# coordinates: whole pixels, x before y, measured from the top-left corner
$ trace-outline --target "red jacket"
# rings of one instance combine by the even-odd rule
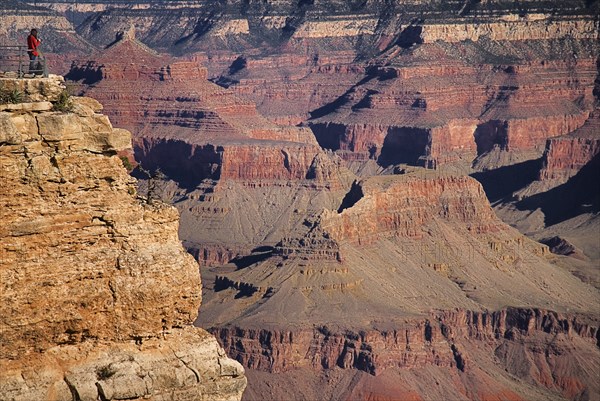
[[[35,56],[39,56],[37,49],[41,43],[41,41],[39,40],[34,36],[30,34],[27,38],[28,48],[28,52],[30,52]]]

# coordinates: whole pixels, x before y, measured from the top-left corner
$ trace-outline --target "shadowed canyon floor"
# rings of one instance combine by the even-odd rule
[[[75,9],[65,0],[45,0],[18,13],[6,5],[7,15],[25,25],[17,16],[46,15],[44,29],[71,38],[72,66],[60,62],[75,91],[99,99],[114,125],[132,131],[134,171],[141,197],[173,203],[181,215],[179,239],[201,265],[203,304],[195,324],[213,333],[227,353],[246,368],[245,400],[564,400],[599,400],[600,359],[600,190],[597,179],[600,166],[598,1],[362,1],[133,1],[80,0]],[[14,27],[0,25],[0,37],[17,38]],[[51,17],[63,24],[52,28]]]

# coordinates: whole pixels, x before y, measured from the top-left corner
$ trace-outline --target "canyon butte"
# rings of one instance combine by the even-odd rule
[[[598,400],[600,363],[600,236],[598,171],[600,167],[599,1],[334,1],[178,1],[62,0],[27,2],[10,0],[1,6],[0,44],[21,40],[32,25],[44,32],[49,66],[64,75],[73,94],[73,113],[50,112],[47,106],[6,105],[2,142],[9,166],[20,165],[15,173],[7,168],[2,219],[7,253],[3,260],[3,359],[11,368],[1,399],[17,399],[26,388],[44,388],[48,399],[59,399],[52,391],[110,399],[154,396],[158,399],[195,399],[190,390],[216,397],[239,397],[244,386],[242,368],[222,353],[243,364],[248,382],[244,400]],[[203,297],[198,315],[200,277],[174,235],[177,230],[184,247],[199,262]],[[217,337],[220,347],[204,331],[184,326],[192,321]],[[116,154],[126,160],[136,181],[125,173]],[[22,202],[32,192],[39,193],[39,203]],[[99,100],[112,128],[90,97]],[[97,168],[88,156],[113,166]],[[41,358],[32,369],[30,354]]]

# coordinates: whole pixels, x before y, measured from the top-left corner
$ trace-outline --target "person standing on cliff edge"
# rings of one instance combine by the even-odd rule
[[[40,74],[42,73],[38,59],[39,55],[38,48],[41,44],[41,39],[38,39],[37,29],[33,28],[31,31],[28,37],[27,36],[28,53],[30,61],[29,68],[29,74]]]

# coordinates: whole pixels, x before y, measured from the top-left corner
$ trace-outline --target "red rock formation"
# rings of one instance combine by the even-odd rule
[[[541,151],[546,138],[571,132],[583,124],[589,113],[574,104],[583,99],[591,99],[591,91],[596,73],[593,58],[583,59],[575,63],[558,61],[512,66],[501,69],[493,65],[472,65],[470,60],[456,60],[458,54],[470,51],[467,45],[457,43],[452,50],[432,45],[423,45],[416,50],[421,58],[442,57],[441,66],[381,67],[372,71],[371,79],[356,87],[341,98],[339,107],[309,123],[322,146],[336,150],[349,150],[377,159],[383,164],[405,162],[432,167],[444,163],[483,154],[497,146],[506,151]],[[393,52],[382,58],[381,63],[402,64],[413,60],[409,56]],[[580,71],[581,85],[571,85],[568,71],[575,67]]]
[[[597,322],[591,324],[580,321],[577,317],[558,314],[548,310],[511,308],[493,312],[483,312],[459,310],[440,312],[426,320],[412,321],[404,327],[396,327],[392,330],[374,329],[355,331],[350,330],[340,331],[323,326],[310,330],[284,330],[229,328],[212,329],[214,333],[232,356],[250,368],[277,373],[308,366],[314,369],[327,369],[338,366],[344,369],[359,369],[377,376],[387,369],[398,367],[420,367],[430,364],[443,367],[451,367],[464,371],[471,369],[467,360],[468,350],[454,343],[469,340],[480,341],[492,349],[506,341],[520,342],[523,338],[539,336],[545,333],[562,336],[566,338],[578,337],[592,345],[596,344],[598,332]],[[457,350],[462,348],[462,353]]]
[[[424,234],[423,229],[432,219],[441,218],[466,225],[468,230],[474,233],[488,233],[502,229],[487,201],[483,190],[479,183],[467,177],[440,177],[429,179],[408,175],[406,176],[382,176],[370,179],[362,183],[355,184],[340,207],[341,213],[330,213],[323,216],[321,223],[323,229],[338,241],[351,241],[360,244],[366,244],[387,234],[421,238]]]
[[[323,326],[310,330],[283,330],[228,328],[213,329],[214,333],[231,355],[251,369],[279,373],[300,369],[326,371],[334,367],[361,370],[376,376],[401,368],[420,369],[429,365],[467,375],[482,376],[473,358],[483,352],[496,355],[507,370],[525,380],[562,393],[565,397],[573,398],[594,387],[593,370],[582,369],[576,379],[572,375],[576,373],[565,368],[566,359],[560,355],[569,348],[568,342],[586,343],[585,348],[596,354],[595,346],[598,334],[597,322],[590,324],[573,317],[545,310],[509,308],[494,312],[480,312],[460,310],[439,312],[423,320],[411,321],[391,330],[375,329],[357,331],[333,329]],[[497,387],[500,382],[489,377],[487,386],[474,382],[466,395],[467,399],[477,398],[474,394],[491,390],[486,386]],[[523,364],[517,359],[524,356],[530,361],[530,372],[516,372]],[[388,385],[390,390],[406,385],[403,381]],[[539,357],[539,347],[546,345],[551,349]],[[512,398],[521,399],[518,393],[512,392]],[[361,391],[362,386],[357,386],[353,391]],[[427,390],[422,389],[419,394],[424,395]],[[503,391],[511,392],[506,386]]]
[[[253,198],[267,186],[297,188],[311,192],[310,197],[317,197],[320,190],[342,191],[348,180],[340,176],[335,158],[321,151],[310,129],[276,125],[259,115],[253,103],[236,97],[233,93],[206,80],[206,70],[198,66],[197,61],[182,62],[157,54],[131,38],[125,38],[88,62],[80,62],[74,66],[70,76],[84,83],[97,82],[85,91],[104,100],[106,113],[119,124],[133,130],[136,156],[142,167],[151,171],[158,168],[170,178],[189,191],[178,207],[186,216],[180,230],[189,234],[184,237],[199,261],[208,264],[227,262],[240,253],[249,251],[260,243],[269,232],[278,233],[269,243],[274,246],[290,228],[279,228],[278,214],[261,206],[259,221],[250,221],[239,209],[239,205],[229,193],[229,188],[234,182],[246,187]],[[303,216],[288,205],[306,202],[307,198],[286,190],[289,194],[281,196],[277,203],[290,214],[288,221],[293,226],[301,223]],[[232,236],[231,228],[223,220],[247,228]],[[176,190],[165,195],[165,199],[175,196]],[[244,223],[233,223],[240,217]]]
[[[138,140],[137,155],[138,159],[142,161],[145,167],[151,169],[159,167],[170,177],[179,181],[193,181],[197,183],[206,178],[247,182],[249,185],[258,181],[268,182],[270,180],[303,180],[307,178],[312,164],[316,157],[321,151],[318,147],[301,143],[287,142],[242,140],[229,142],[214,141],[218,146],[211,144],[203,145],[191,144],[187,141],[174,139],[142,138]]]
[[[566,135],[558,136],[548,139],[546,143],[546,148],[542,157],[541,167],[537,175],[537,179],[515,194],[520,200],[552,189],[566,183],[584,168],[593,169],[592,164],[600,152],[600,127],[598,111],[594,111],[587,120],[584,125]]]
[[[208,264],[233,258],[224,266],[204,271],[209,292],[202,324],[215,326],[232,352],[249,367],[286,374],[296,370],[358,377],[339,398],[356,396],[392,398],[395,393],[423,399],[443,399],[446,392],[456,399],[514,399],[580,397],[598,390],[591,373],[597,366],[597,321],[585,328],[574,323],[597,303],[598,293],[550,262],[547,247],[528,240],[496,219],[479,186],[470,179],[444,175],[381,177],[357,183],[351,191],[343,191],[351,181],[335,159],[320,152],[303,130],[275,128],[256,115],[256,109],[266,111],[272,118],[294,124],[308,119],[321,145],[358,164],[373,159],[385,166],[402,162],[432,167],[458,161],[465,164],[494,152],[539,157],[547,139],[581,127],[591,110],[592,88],[597,72],[597,21],[590,7],[553,4],[554,15],[541,15],[537,9],[551,4],[534,1],[516,6],[503,2],[346,2],[333,0],[324,2],[220,2],[209,16],[201,3],[191,3],[200,19],[182,15],[172,29],[178,32],[178,47],[205,50],[209,76],[230,89],[226,91],[209,85],[191,93],[190,83],[178,81],[181,71],[141,74],[117,67],[100,87],[124,105],[123,123],[136,125],[142,109],[148,122],[133,128],[139,135],[138,152],[149,165],[164,167],[181,188],[166,190],[178,204],[185,222],[180,232]],[[158,32],[156,11],[130,12],[123,16],[104,14],[98,37],[130,18],[138,18],[146,39],[173,38]],[[126,82],[142,94],[119,95],[117,87]],[[476,168],[495,167],[501,163],[479,163]],[[592,355],[591,367],[583,363],[585,353]],[[81,29],[92,31],[93,17]],[[409,375],[421,375],[421,380],[404,380]],[[144,89],[149,76],[153,90]]]
[[[283,239],[275,248],[235,259],[230,263],[206,273],[206,280],[215,284],[207,290],[206,313],[198,322],[211,326],[229,353],[250,369],[285,374],[295,371],[312,378],[340,368],[344,377],[357,370],[378,376],[403,373],[406,369],[437,369],[436,380],[453,376],[451,388],[467,399],[475,399],[488,393],[490,397],[526,398],[528,390],[505,380],[504,366],[515,371],[521,369],[509,350],[495,353],[497,349],[517,349],[522,358],[533,358],[535,369],[556,373],[542,376],[532,371],[518,374],[533,385],[573,397],[595,388],[592,371],[587,368],[577,372],[577,380],[571,380],[567,371],[552,364],[552,356],[540,358],[537,349],[559,337],[564,340],[556,351],[556,356],[575,343],[582,352],[597,353],[598,323],[581,315],[560,313],[537,308],[505,308],[509,292],[513,305],[551,303],[578,302],[585,285],[544,261],[548,248],[529,241],[502,224],[494,215],[479,184],[470,178],[423,171],[394,176],[371,177],[353,185],[337,211],[327,210],[314,219],[304,220],[305,234]],[[411,387],[411,383],[399,379],[392,384],[387,381],[384,392],[404,391],[428,399],[428,390]],[[507,364],[482,371],[482,360],[493,359],[495,355]],[[356,394],[369,394],[367,381],[345,386]],[[541,292],[532,281],[542,278],[545,284]],[[562,277],[557,281],[550,277],[557,274]]]
[[[207,71],[196,61],[176,61],[167,56],[157,54],[132,38],[126,38],[94,57],[92,62],[83,61],[73,67],[70,77],[85,83],[97,81],[86,93],[93,94],[103,101],[106,113],[118,124],[132,130],[136,139],[137,157],[144,164],[152,164],[146,161],[155,144],[168,145],[165,141],[178,140],[173,146],[200,145],[213,144],[224,149],[218,157],[219,169],[227,178],[248,179],[260,178],[243,172],[253,169],[239,165],[248,158],[239,159],[240,152],[254,152],[259,158],[252,157],[252,161],[266,165],[277,165],[276,170],[264,170],[262,176],[269,177],[269,171],[273,173],[272,179],[280,179],[289,176],[299,178],[307,171],[317,150],[314,139],[308,129],[276,126],[257,114],[255,104],[241,100],[228,91],[207,81]],[[301,156],[303,167],[286,155],[283,141],[299,143],[291,146],[303,152],[313,152],[313,157]]]
[[[586,122],[581,128],[565,136],[548,139],[546,146],[546,150],[543,157],[543,165],[539,175],[539,180],[556,180],[564,183],[568,178],[574,175],[584,166],[592,160],[600,151],[600,114],[596,111]]]

